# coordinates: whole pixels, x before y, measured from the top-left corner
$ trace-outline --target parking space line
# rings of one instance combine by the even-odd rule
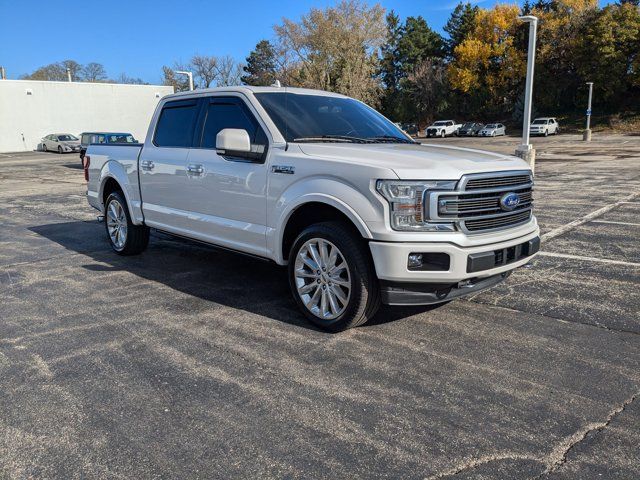
[[[594,257],[579,256],[575,255],[559,253],[544,251],[539,251],[538,255],[550,257],[553,257],[569,259],[584,261],[588,261],[608,264],[629,266],[636,267],[640,267],[640,263],[629,262],[617,260],[606,259]]]
[[[609,224],[617,225],[634,226],[640,226],[640,223],[622,222],[613,221],[599,220],[593,220],[592,223]]]
[[[634,203],[630,201],[640,196],[640,192],[635,192],[622,200],[606,206],[592,212],[579,219],[573,221],[567,224],[550,231],[541,236],[541,241],[547,241],[565,233],[602,215],[625,203]]]

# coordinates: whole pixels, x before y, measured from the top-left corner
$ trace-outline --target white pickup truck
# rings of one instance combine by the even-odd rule
[[[443,138],[447,136],[457,135],[462,125],[457,123],[453,120],[442,120],[434,122],[434,123],[425,129],[425,137],[439,137]]]
[[[516,268],[528,262],[539,249],[539,229],[532,211],[532,174],[526,163],[515,157],[468,149],[418,144],[383,116],[355,99],[320,91],[272,87],[230,87],[179,93],[162,98],[154,113],[144,144],[89,145],[85,161],[88,202],[105,216],[106,234],[114,251],[121,255],[141,254],[149,242],[149,228],[270,260],[288,268],[291,291],[302,312],[320,327],[335,331],[362,324],[375,314],[380,304],[415,305],[439,303],[495,285]]]

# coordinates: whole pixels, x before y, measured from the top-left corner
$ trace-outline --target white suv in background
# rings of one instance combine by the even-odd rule
[[[558,123],[556,119],[552,117],[540,117],[542,118],[537,118],[531,123],[530,128],[530,135],[544,135],[545,137],[552,134],[558,134],[560,129]]]

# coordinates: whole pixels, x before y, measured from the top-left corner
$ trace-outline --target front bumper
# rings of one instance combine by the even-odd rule
[[[475,279],[455,284],[406,283],[404,282],[391,282],[385,281],[381,282],[380,290],[383,303],[389,305],[403,306],[418,305],[427,305],[436,304],[452,300],[456,298],[475,293],[494,286],[501,282],[509,276],[511,272],[506,272],[499,274],[481,279]]]
[[[474,278],[484,278],[510,271],[527,263],[539,249],[539,230],[536,226],[535,230],[524,235],[497,243],[490,243],[468,247],[462,247],[453,243],[441,242],[388,242],[370,241],[369,244],[377,275],[380,280],[395,282],[435,283],[447,283],[452,284]],[[410,253],[441,253],[449,256],[449,267],[441,270],[409,270],[408,259]],[[530,243],[532,247],[523,247]]]

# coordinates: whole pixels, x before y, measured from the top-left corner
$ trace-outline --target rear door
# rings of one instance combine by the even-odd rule
[[[147,138],[138,163],[142,198],[142,207],[146,224],[159,229],[189,236],[189,215],[187,200],[190,194],[186,168],[186,160],[193,143],[195,128],[199,113],[200,103],[198,99],[171,100],[164,104],[156,122],[155,132]]]
[[[266,129],[252,108],[240,96],[228,95],[205,98],[195,143],[197,147],[190,151],[186,162],[188,193],[185,199],[187,209],[192,212],[190,219],[190,229],[202,240],[263,256],[266,251],[266,188],[267,166],[266,159],[268,144]],[[226,128],[244,129],[248,132],[253,152],[261,152],[260,158],[250,159],[218,154],[215,149],[217,133]]]

